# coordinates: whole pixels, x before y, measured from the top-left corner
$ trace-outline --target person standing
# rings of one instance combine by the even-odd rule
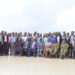
[[[74,36],[74,31],[71,32],[70,41],[70,57],[71,59],[73,54],[71,53],[73,53],[73,49],[74,39],[73,40]]]
[[[67,58],[68,57],[69,58],[70,57],[69,53],[70,55],[70,35],[71,34],[67,33],[66,38],[68,46]]]
[[[36,38],[34,39],[33,40],[33,44],[32,42],[33,48],[33,52],[34,50],[33,55],[35,58],[37,55],[37,46],[38,42],[37,44],[37,38]]]
[[[10,37],[10,55],[15,55],[15,46],[16,38],[15,33],[12,33]]]
[[[2,55],[3,54],[2,49],[3,40],[2,39],[2,34],[0,32],[0,55]]]
[[[28,42],[27,47],[27,55],[30,56],[31,56],[32,50],[31,48],[32,44],[32,37],[31,33],[28,33],[27,42]]]
[[[75,58],[75,34],[73,38],[74,41],[73,46],[72,57]]]
[[[60,56],[60,52],[62,40],[62,37],[60,32],[58,32],[57,37],[57,41],[59,45],[58,51],[57,54],[58,59]]]
[[[3,53],[4,55],[8,55],[9,51],[8,39],[8,35],[7,32],[4,32],[3,39]]]
[[[45,57],[49,57],[49,52],[51,44],[48,38],[48,42],[45,43],[45,47],[44,54]]]
[[[25,32],[23,36],[22,34],[22,40],[24,44],[23,47],[23,55],[27,55],[27,43],[28,45],[27,38],[27,33]]]
[[[23,54],[23,43],[21,38],[19,34],[16,39],[15,46],[15,55],[19,55],[22,56]]]
[[[38,44],[38,54],[39,56],[43,56],[44,44],[42,38],[41,38],[39,43]]]
[[[56,38],[55,34],[51,34],[51,37],[49,39],[51,43],[55,43],[56,42]]]

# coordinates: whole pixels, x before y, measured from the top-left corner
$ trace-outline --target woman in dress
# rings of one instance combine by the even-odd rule
[[[20,35],[19,37],[18,35],[15,43],[15,47],[16,55],[18,55],[22,56],[23,52],[23,43],[21,37],[20,39]]]
[[[60,56],[61,58],[65,58],[66,53],[67,55],[68,49],[68,44],[63,40],[61,44]]]
[[[57,57],[59,47],[59,43],[55,42],[57,43],[51,43],[50,50],[49,49],[50,55],[50,57]]]
[[[48,38],[48,42],[45,43],[44,54],[45,57],[48,57],[49,56],[49,52],[51,44]]]

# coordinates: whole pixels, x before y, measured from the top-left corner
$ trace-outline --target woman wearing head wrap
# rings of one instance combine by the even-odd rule
[[[48,55],[50,48],[51,42],[50,44],[49,40],[48,38],[48,42],[45,43],[45,45],[44,52],[43,52],[45,57],[48,57]]]
[[[52,43],[50,47],[49,54],[50,52],[50,57],[57,57],[58,50],[59,46],[59,43],[55,42],[57,43]]]
[[[60,56],[62,58],[64,58],[68,51],[68,44],[63,40],[61,44]]]

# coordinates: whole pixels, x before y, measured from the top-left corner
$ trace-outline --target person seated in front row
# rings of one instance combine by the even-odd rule
[[[55,42],[57,43],[51,43],[51,46],[49,51],[50,55],[50,57],[57,57],[59,45],[59,43]]]

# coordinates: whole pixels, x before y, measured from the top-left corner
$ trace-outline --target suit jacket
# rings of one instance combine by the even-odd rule
[[[70,43],[70,36],[65,38],[67,39],[66,40],[69,45]]]
[[[8,43],[9,42],[8,35],[6,35],[7,37],[7,42],[5,43]],[[3,45],[5,42],[4,41],[4,37],[5,35],[2,36],[3,41]]]

